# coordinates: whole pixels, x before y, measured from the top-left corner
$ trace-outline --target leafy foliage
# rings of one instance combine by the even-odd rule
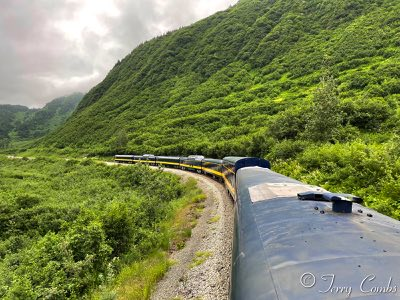
[[[337,96],[336,85],[332,77],[322,77],[320,87],[318,87],[314,93],[311,111],[309,114],[304,134],[309,138],[315,142],[322,141],[322,142],[331,140],[335,135],[336,131],[341,124],[341,113],[339,107],[339,100]]]
[[[185,193],[177,177],[140,165],[129,167],[114,167],[96,163],[90,160],[58,160],[47,158],[39,158],[32,160],[9,159],[0,157],[0,235],[0,298],[9,299],[80,299],[91,290],[110,281],[124,262],[137,261],[145,257],[156,249],[168,247],[168,233],[164,230],[160,230],[161,223],[170,217],[175,201]]]
[[[367,143],[359,139],[348,143],[327,144],[319,146],[310,147],[299,154],[293,159],[278,162],[275,167],[277,171],[296,177],[312,184],[322,185],[326,188],[340,192],[351,192],[364,198],[366,204],[389,216],[400,219],[399,183],[400,175],[400,154],[398,150],[399,142],[399,138],[397,137],[382,143],[375,141],[371,141]]]

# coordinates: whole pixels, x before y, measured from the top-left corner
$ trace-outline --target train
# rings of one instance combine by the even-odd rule
[[[145,154],[143,155],[115,155],[114,160],[118,163],[126,163],[130,164],[137,163],[142,163],[154,166],[179,168],[183,170],[193,171],[210,176],[219,181],[224,183],[229,193],[234,200],[236,197],[236,188],[235,174],[237,170],[243,167],[258,166],[265,168],[270,168],[270,163],[268,160],[252,157],[226,157],[223,159],[206,158],[201,155],[190,155],[186,157],[176,156],[156,156],[152,154]]]
[[[234,224],[230,286],[230,300],[308,299],[400,299],[400,222],[362,205],[362,199],[350,194],[332,193],[320,187],[306,184],[273,171],[268,160],[252,157],[226,157],[222,159],[212,159],[197,155],[178,157],[147,155],[115,155],[115,161],[119,163],[144,163],[158,166],[173,167],[205,174],[222,182],[234,201]]]

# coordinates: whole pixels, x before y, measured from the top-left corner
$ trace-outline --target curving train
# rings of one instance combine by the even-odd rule
[[[353,195],[331,193],[317,186],[308,185],[270,170],[270,162],[264,159],[248,157],[226,157],[222,159],[211,159],[196,155],[185,157],[155,156],[147,154],[142,156],[132,155],[115,155],[115,161],[121,163],[143,163],[160,166],[179,168],[206,174],[223,182],[235,202],[235,213],[230,292],[230,299],[256,300],[273,299],[343,299],[351,298],[388,299],[400,299],[400,222],[360,205],[363,200]]]

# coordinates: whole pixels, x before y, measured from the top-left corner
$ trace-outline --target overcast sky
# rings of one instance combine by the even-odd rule
[[[0,23],[0,104],[17,104],[33,107],[40,107],[55,98],[75,92],[85,92],[101,81],[118,60],[123,58],[142,42],[166,32],[194,22],[236,3],[238,0],[1,0]]]

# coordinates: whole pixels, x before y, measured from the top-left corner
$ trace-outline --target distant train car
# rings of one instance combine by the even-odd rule
[[[235,207],[235,216],[230,299],[234,300],[277,299],[334,299],[359,298],[378,299],[400,299],[400,222],[357,204],[359,198],[328,193],[323,189],[305,184],[264,168],[248,167],[239,169],[236,173],[237,201]]]
[[[211,176],[220,180],[222,180],[222,170],[223,160],[219,159],[205,158],[202,161],[202,169],[203,173]]]
[[[244,167],[257,166],[264,168],[270,168],[270,161],[261,158],[249,157],[224,157],[223,160],[222,174],[223,174],[224,181],[228,191],[234,200],[236,199],[236,182],[235,175],[238,170]]]
[[[196,171],[199,173],[201,173],[202,169],[202,162],[204,158],[204,156],[196,155],[191,155],[182,160],[180,165],[183,170],[187,170]]]
[[[114,160],[119,163],[127,163],[131,164],[136,163],[141,161],[142,156],[138,155],[115,155]]]
[[[150,165],[156,165],[156,156],[152,154],[145,154],[140,157],[140,162],[142,163],[146,163]]]
[[[141,155],[133,155],[133,163],[136,163],[141,161],[142,157]]]
[[[177,168],[180,167],[181,159],[183,158],[176,156],[156,156],[156,164],[160,166],[167,167],[173,167]]]
[[[118,163],[127,163],[131,164],[136,163],[141,161],[142,157],[143,156],[137,155],[115,155],[114,157],[114,161]]]

